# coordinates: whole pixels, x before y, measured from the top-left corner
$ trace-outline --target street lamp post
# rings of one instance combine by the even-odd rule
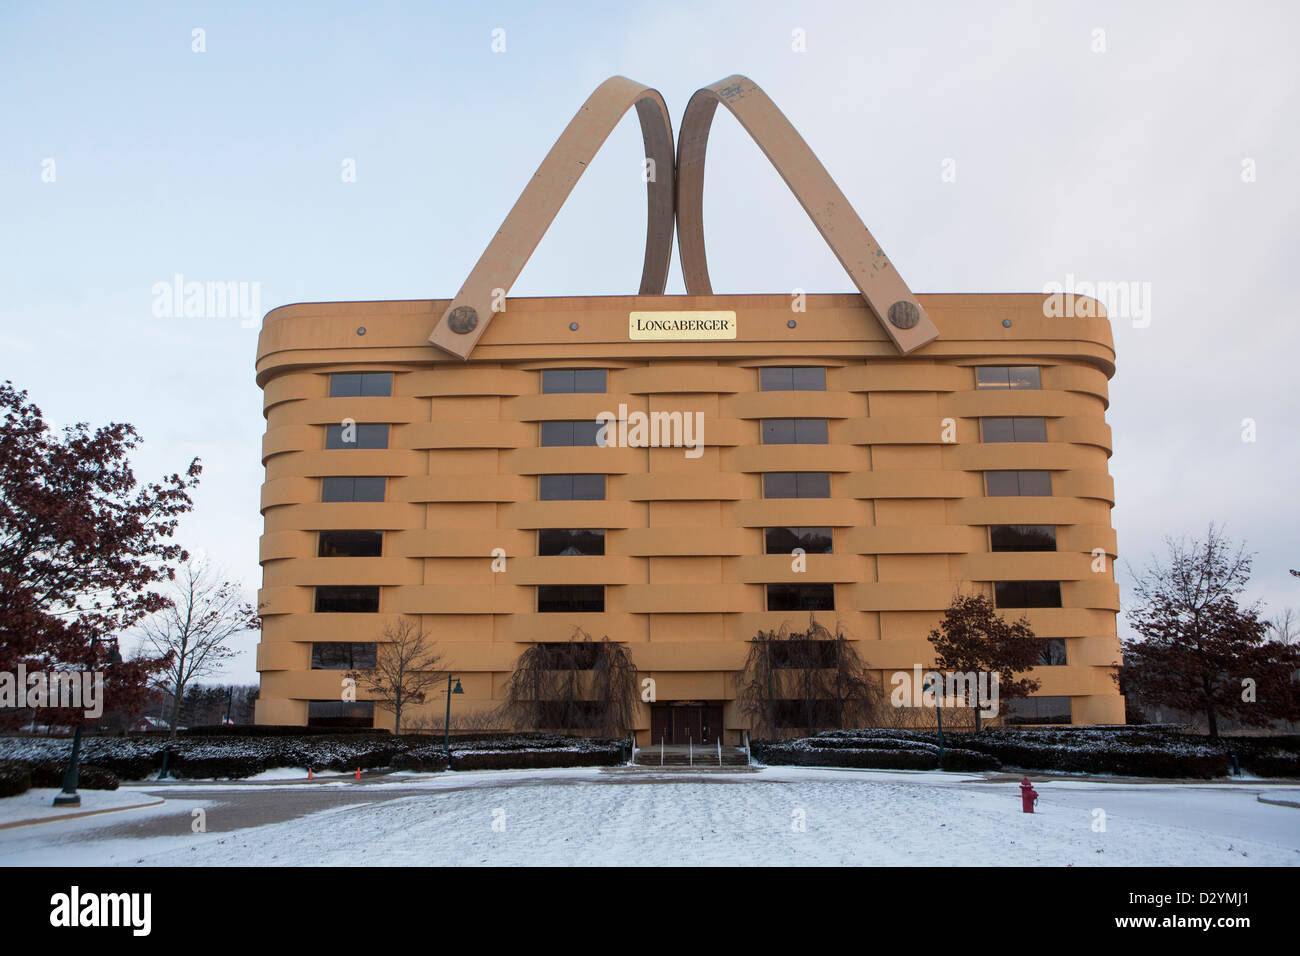
[[[944,739],[942,726],[941,709],[937,692],[936,695],[936,716],[938,729],[939,743],[939,762],[941,768],[944,751]],[[936,686],[936,679],[932,677],[928,682],[923,685],[923,691],[928,691]]]
[[[451,696],[464,693],[459,679],[455,680],[454,689],[453,684],[454,675],[449,674],[447,688],[445,692],[447,700],[444,730],[444,752],[447,763],[447,768],[450,769],[450,749],[449,745]]]
[[[79,807],[81,802],[77,789],[79,780],[79,755],[83,721],[78,721],[74,728],[73,743],[68,765],[63,778],[61,791],[55,795],[52,805],[58,807]],[[115,642],[108,656],[108,664],[121,663],[122,658]],[[92,636],[90,644],[90,657],[93,667],[97,637]]]

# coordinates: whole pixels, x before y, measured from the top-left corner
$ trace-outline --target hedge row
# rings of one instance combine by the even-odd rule
[[[28,767],[21,763],[13,761],[0,761],[0,798],[15,796],[26,792],[32,786],[31,773]]]
[[[1300,737],[1235,737],[1214,742],[1167,727],[1076,728],[993,728],[977,734],[946,734],[944,768],[962,771],[996,769],[1000,765],[1021,770],[1158,777],[1214,778],[1230,774],[1230,750],[1235,752],[1244,772],[1267,777],[1300,777]],[[855,731],[830,731],[810,738],[755,745],[755,756],[764,763],[794,763],[811,766],[848,766],[881,769],[911,769],[897,765],[927,763],[920,755],[938,748],[939,735],[932,731],[870,729]],[[937,764],[937,752],[924,769],[933,769]]]
[[[877,746],[858,748],[845,746],[846,741],[837,741],[828,747],[820,746],[825,742],[821,737],[795,742],[806,746],[790,746],[782,744],[757,744],[753,751],[756,759],[765,764],[889,770],[937,770],[967,772],[999,769],[1000,763],[996,758],[979,752],[963,749],[944,748],[941,762],[938,746],[896,747]]]
[[[162,767],[164,751],[168,753],[168,774],[181,779],[242,779],[276,768],[293,767],[340,771],[387,768],[437,773],[448,768],[441,740],[427,735],[395,736],[384,732],[296,737],[274,734],[246,737],[224,734],[211,738],[182,737],[170,742],[164,738],[139,736],[82,738],[82,777],[85,787],[116,785],[117,778],[141,780],[157,776]],[[613,765],[620,762],[620,742],[539,734],[487,734],[452,740],[452,769],[527,769],[549,767]],[[0,738],[0,757],[21,763],[30,770],[48,774],[66,765],[71,743],[57,738]]]

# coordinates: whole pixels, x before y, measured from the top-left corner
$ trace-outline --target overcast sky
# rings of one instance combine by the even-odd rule
[[[451,297],[556,136],[600,80],[621,73],[661,90],[677,126],[694,89],[736,72],[758,81],[801,131],[916,293],[1039,292],[1050,282],[1126,282],[1150,293],[1149,313],[1113,320],[1118,369],[1110,389],[1121,585],[1128,596],[1124,560],[1142,565],[1169,534],[1202,534],[1211,519],[1258,552],[1251,594],[1274,612],[1300,603],[1297,487],[1296,264],[1300,257],[1300,74],[1295,49],[1297,4],[768,3],[512,4],[7,3],[0,7],[0,377],[15,380],[55,423],[129,421],[145,436],[136,473],[150,479],[202,457],[205,476],[180,536],[254,590],[259,583],[261,397],[252,375],[257,320],[156,317],[153,287],[180,274],[188,281],[259,283],[261,313],[287,302]],[[705,209],[715,292],[853,291],[852,285],[771,167],[723,110],[712,136]],[[615,131],[512,291],[518,295],[625,294],[637,291],[646,216],[638,126],[631,115]],[[254,681],[253,637],[226,677]],[[685,291],[675,263],[668,292]]]

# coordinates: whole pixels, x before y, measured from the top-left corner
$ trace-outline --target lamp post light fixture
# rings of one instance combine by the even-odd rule
[[[81,800],[77,790],[79,779],[79,756],[83,719],[74,726],[73,743],[68,765],[64,775],[61,791],[54,797],[52,805],[56,807],[80,807]],[[118,664],[122,662],[122,657],[115,642],[108,655],[108,664]],[[92,636],[90,644],[90,659],[93,667],[97,638]]]
[[[936,691],[936,716],[938,728],[939,744],[939,763],[941,768],[944,751],[944,739],[942,726],[941,709],[938,693]],[[923,693],[936,687],[936,678],[931,677],[929,681],[922,686]]]
[[[462,695],[464,694],[460,680],[449,674],[447,688],[445,692],[447,700],[444,728],[444,752],[447,763],[447,768],[450,769],[450,749],[449,745],[451,697],[453,694]]]

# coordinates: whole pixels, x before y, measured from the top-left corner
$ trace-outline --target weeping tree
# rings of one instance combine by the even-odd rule
[[[626,648],[606,636],[597,641],[580,628],[576,628],[569,641],[536,643],[521,654],[506,686],[506,699],[501,709],[503,718],[514,727],[568,734],[581,732],[613,737],[624,734],[634,724],[637,702],[636,669]]]
[[[839,621],[833,633],[811,615],[807,630],[794,632],[786,622],[776,631],[761,631],[752,639],[744,667],[738,678],[738,709],[749,721],[757,737],[776,738],[782,730],[802,728],[809,737],[819,729],[850,729],[873,725],[879,712],[880,691],[866,664],[861,659]]]

